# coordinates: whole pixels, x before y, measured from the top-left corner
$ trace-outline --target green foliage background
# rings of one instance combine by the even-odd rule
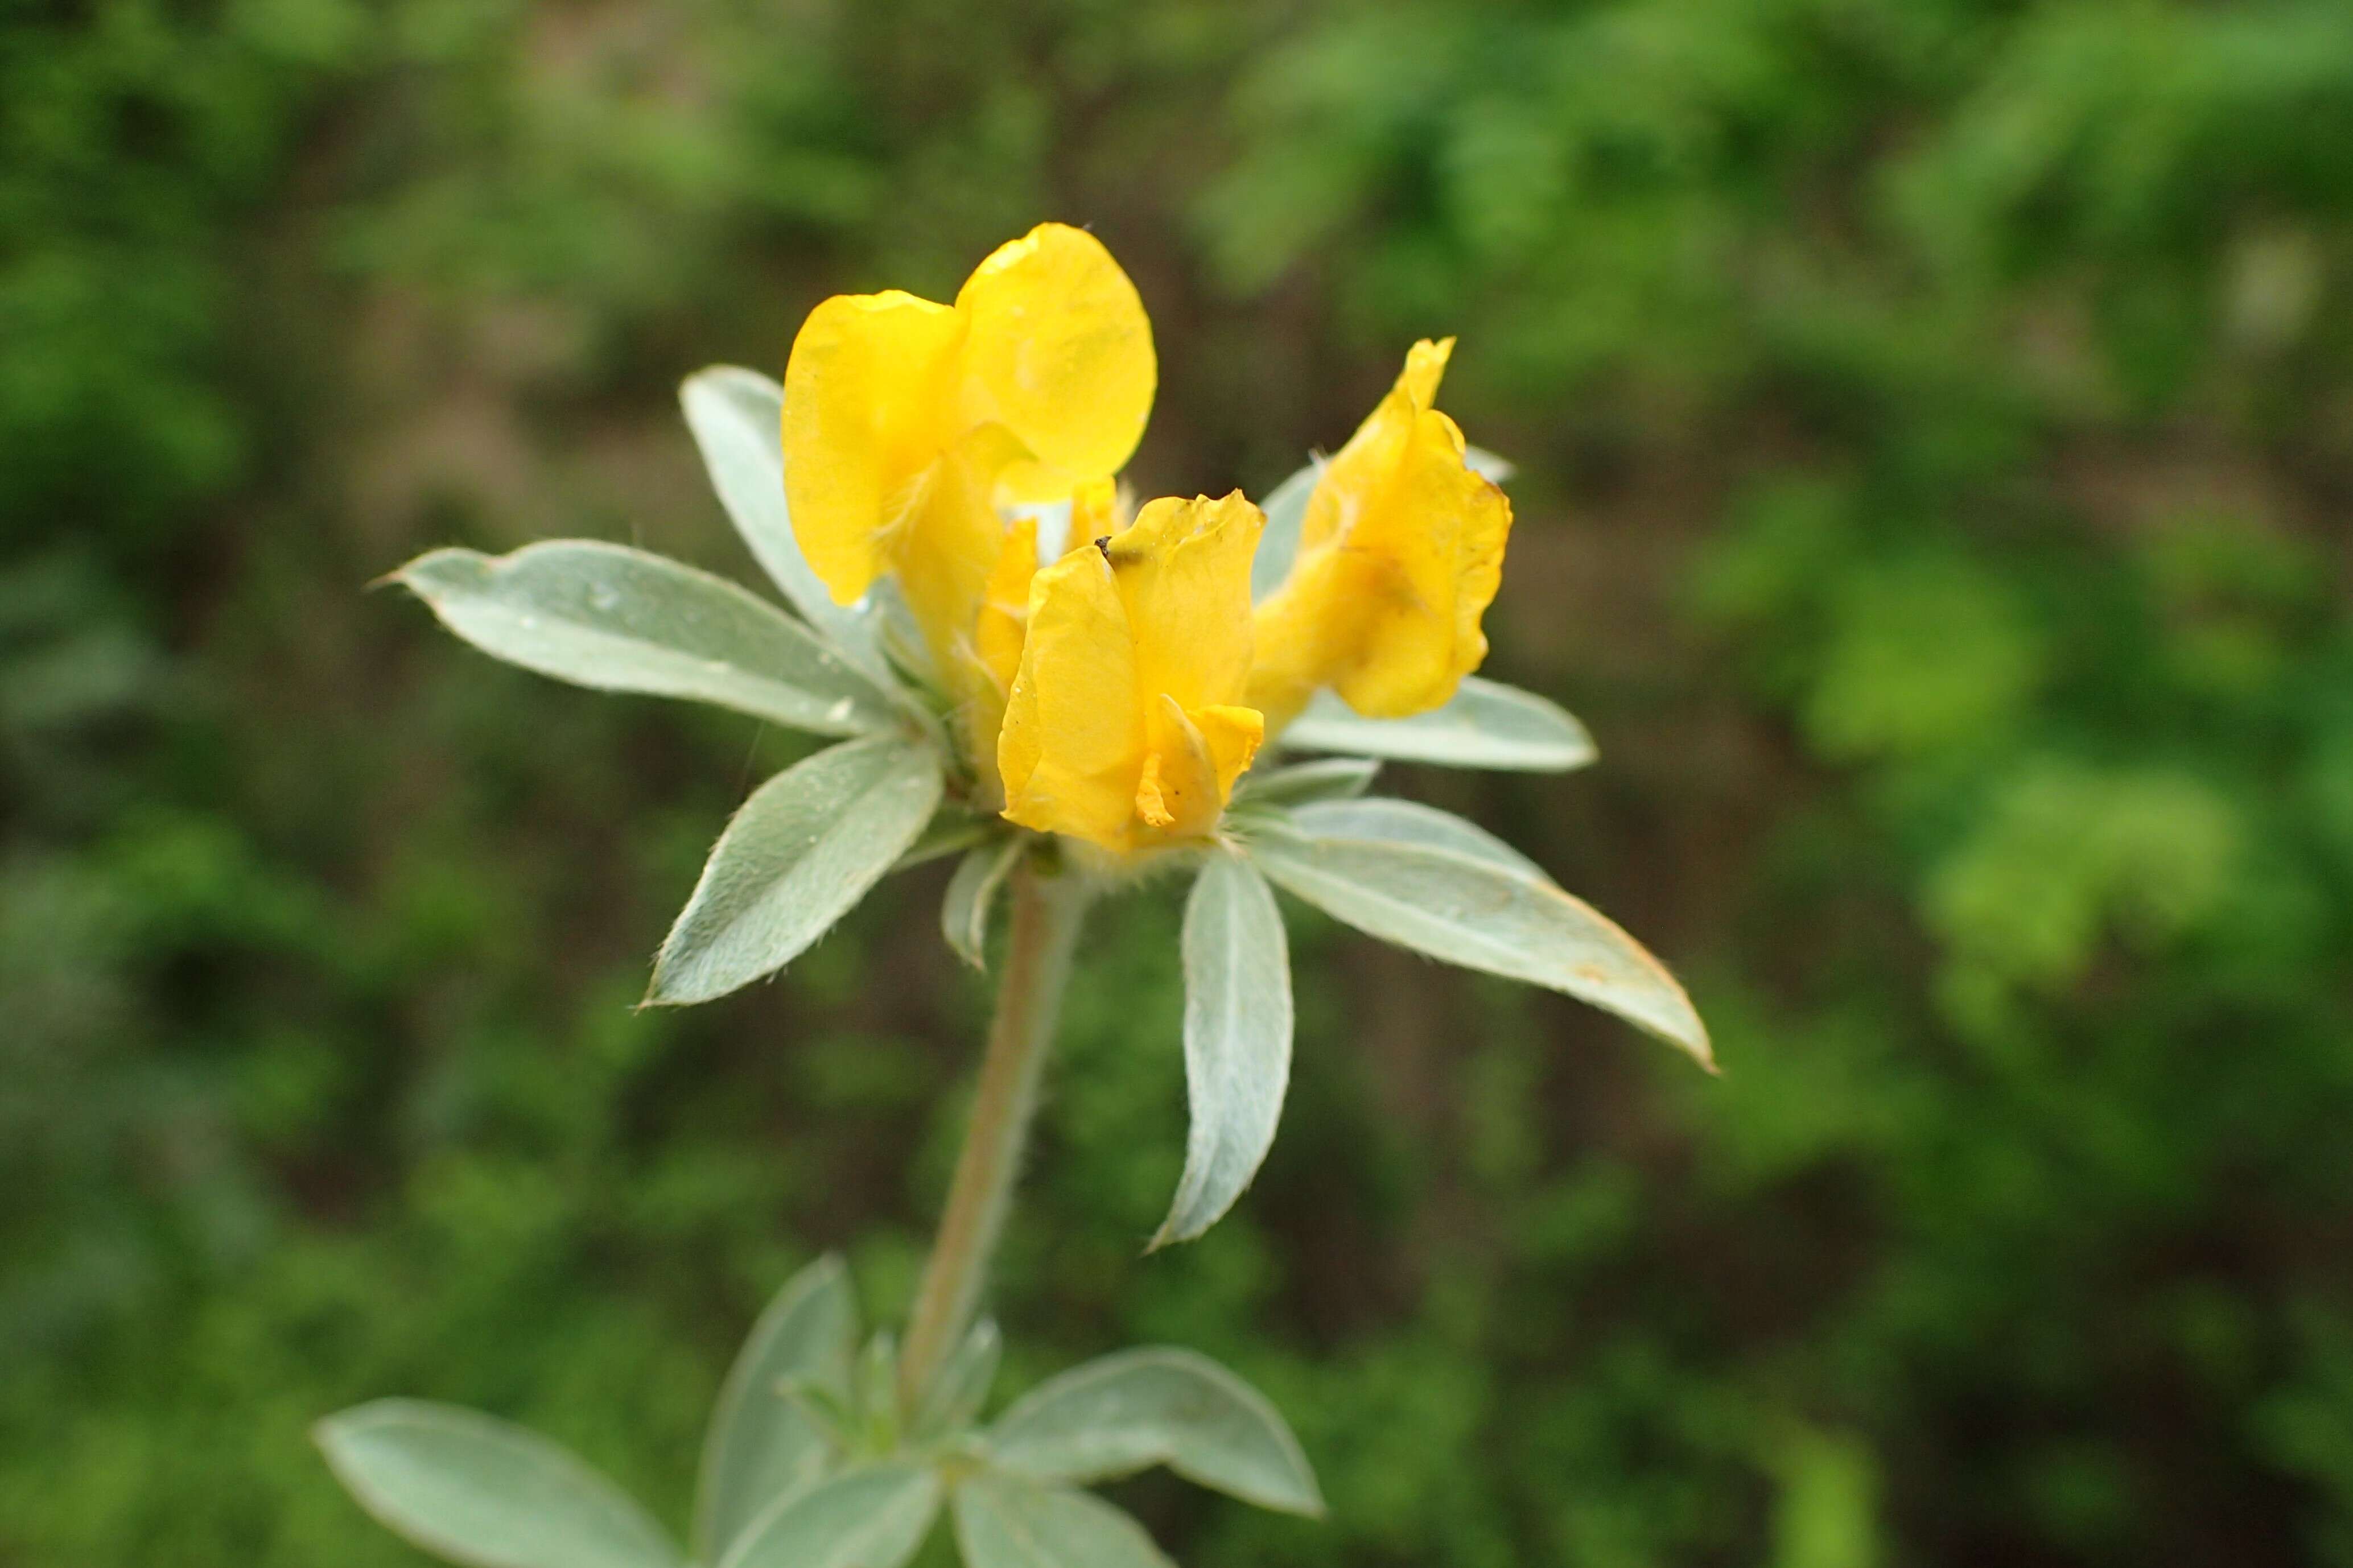
[[[543,1426],[680,1518],[702,1413],[737,1335],[788,1268],[837,1245],[882,1311],[903,1301],[946,1170],[985,996],[933,930],[941,871],[902,879],[780,983],[690,1015],[632,1014],[650,952],[733,803],[792,745],[734,719],[571,691],[491,665],[366,582],[423,547],[579,533],[635,541],[750,580],[674,412],[676,381],[712,360],[779,369],[800,313],[828,291],[897,284],[940,295],[989,247],[1048,216],[1093,225],[1133,271],[1156,320],[1164,391],[1135,472],[1147,491],[1264,486],[1353,427],[1417,333],[1461,332],[1447,406],[1525,468],[1491,668],[1584,715],[1604,762],[1565,782],[1401,773],[1399,786],[1498,826],[1678,965],[1718,1033],[1720,1081],[1571,1004],[1445,973],[1297,916],[1303,1036],[1289,1120],[1259,1186],[1205,1243],[1141,1258],[1181,1159],[1174,894],[1131,902],[1094,927],[1000,1297],[1014,1351],[999,1394],[1091,1352],[1158,1338],[1228,1358],[1293,1415],[1335,1507],[1324,1526],[1254,1514],[1155,1479],[1124,1492],[1191,1564],[2353,1563],[2353,637],[2343,594],[2353,479],[2353,7],[2031,0],[12,0],[0,9],[0,1563],[247,1568],[417,1562],[342,1498],[303,1438],[322,1412],[395,1391],[468,1402]]]

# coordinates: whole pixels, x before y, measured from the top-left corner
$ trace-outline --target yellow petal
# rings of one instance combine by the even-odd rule
[[[973,657],[977,618],[988,583],[1002,556],[1008,523],[992,504],[990,479],[997,467],[995,446],[982,432],[935,460],[916,479],[902,511],[884,537],[885,559],[930,649],[944,670]]]
[[[1402,394],[1416,409],[1429,409],[1432,405],[1457,340],[1451,336],[1442,340],[1419,340],[1409,349],[1407,362],[1392,392]]]
[[[1039,830],[1075,835],[1121,853],[1159,837],[1191,838],[1213,829],[1238,774],[1247,768],[1264,731],[1260,714],[1237,703],[1250,662],[1250,563],[1264,520],[1237,494],[1221,500],[1163,500],[1147,505],[1133,526],[1108,538],[1082,542],[1032,579],[1028,631],[998,743],[1007,817]],[[1073,510],[1082,525],[1101,499],[1090,496]]]
[[[1353,521],[1366,498],[1382,489],[1400,461],[1419,415],[1431,407],[1456,340],[1451,339],[1419,341],[1409,351],[1405,366],[1390,389],[1344,447],[1325,463],[1303,521],[1300,550],[1303,555],[1333,540]]]
[[[1017,674],[1027,622],[1030,582],[1038,570],[1037,520],[1026,517],[1017,521],[1005,534],[997,563],[990,574],[975,627],[974,643],[976,656],[1000,691],[1009,691]]]
[[[1122,468],[1142,437],[1157,375],[1150,326],[1134,285],[1099,241],[1081,229],[1048,223],[994,252],[976,268],[957,297],[956,309],[969,325],[961,363],[965,421],[1002,423],[1026,446],[1036,464],[1077,480],[1109,476]],[[1034,476],[1022,488],[1035,491]]]
[[[1040,570],[1032,578],[1027,636],[998,742],[998,763],[1007,796],[1006,817],[1035,830],[1070,834],[1120,851],[1127,845],[1145,756],[1145,713],[1137,685],[1135,649],[1111,569],[1100,550],[1083,546]]]
[[[1150,826],[1178,837],[1196,837],[1212,827],[1223,807],[1223,792],[1219,788],[1215,765],[1204,736],[1172,696],[1159,694],[1147,719],[1148,751],[1135,795],[1136,817]]]
[[[994,807],[1002,805],[1002,786],[997,769],[997,754],[1008,696],[1018,673],[1027,626],[1030,582],[1038,568],[1037,520],[1029,516],[1016,521],[1005,532],[998,559],[986,587],[975,621],[970,647],[957,662],[970,674],[956,684],[962,696],[958,727],[976,775],[976,801]]]
[[[1034,515],[1018,518],[1007,529],[976,615],[972,642],[974,655],[996,689],[997,713],[991,719],[982,749],[994,760],[996,721],[1001,717],[1002,701],[1017,677],[1026,632],[1030,584],[1039,567],[1039,521]],[[1107,539],[1116,529],[1116,488],[1111,479],[1101,479],[1083,486],[1067,498],[1071,511],[1065,533],[1065,550]]]
[[[1214,829],[1236,779],[1249,765],[1263,736],[1263,720],[1256,710],[1238,706],[1214,705],[1187,712],[1166,693],[1160,695],[1146,724],[1148,752],[1135,797],[1138,819],[1171,837],[1197,837]]]
[[[1263,514],[1237,491],[1217,500],[1161,499],[1145,505],[1131,527],[1112,538],[1105,549],[1133,628],[1140,678],[1147,693],[1168,693],[1186,710],[1239,700],[1251,663],[1250,566],[1264,523]]]
[[[951,439],[944,428],[965,321],[949,308],[895,290],[874,295],[834,297],[813,310],[795,340],[786,374],[782,423],[786,490],[796,537],[815,573],[839,603],[860,598],[887,564],[883,536],[901,520],[923,476]]]
[[[1468,467],[1461,432],[1448,416],[1429,407],[1452,344],[1418,343],[1393,390],[1325,468],[1309,502],[1300,553],[1291,575],[1256,613],[1257,659],[1250,682],[1250,701],[1280,723],[1288,722],[1316,688],[1330,685],[1360,713],[1399,718],[1444,703],[1487,652],[1481,621],[1496,591],[1511,521],[1510,505],[1500,489]]]
[[[1497,590],[1512,518],[1509,504],[1500,489],[1468,467],[1460,428],[1442,413],[1428,411],[1419,416],[1403,463],[1384,505],[1368,507],[1352,535],[1346,556],[1366,581],[1355,600],[1364,628],[1356,657],[1332,674],[1332,684],[1354,709],[1371,717],[1401,717],[1437,707],[1452,697],[1463,676],[1479,668],[1489,648],[1481,622]]]
[[[1237,705],[1219,704],[1194,710],[1188,716],[1203,737],[1214,768],[1220,801],[1229,798],[1236,780],[1250,767],[1264,739],[1265,719],[1259,710]]]
[[[1138,818],[1152,827],[1167,827],[1176,821],[1161,787],[1162,756],[1155,752],[1147,755],[1136,795],[1136,812]]]
[[[1071,495],[1071,515],[1064,540],[1064,551],[1086,545],[1109,542],[1110,538],[1123,529],[1117,487],[1110,479],[1099,479],[1079,486]]]

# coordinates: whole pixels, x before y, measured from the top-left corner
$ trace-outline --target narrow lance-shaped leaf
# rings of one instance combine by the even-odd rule
[[[1451,766],[1511,771],[1562,772],[1589,764],[1597,754],[1589,735],[1576,719],[1543,697],[1473,676],[1465,678],[1453,699],[1435,710],[1401,719],[1368,719],[1356,713],[1330,690],[1318,692],[1297,719],[1280,733],[1283,748],[1344,752]]]
[[[681,1558],[659,1525],[612,1483],[569,1451],[527,1429],[470,1410],[418,1401],[383,1399],[320,1421],[313,1435],[337,1477],[371,1516],[422,1550],[471,1568],[675,1568]]]
[[[963,1481],[954,1499],[957,1538],[965,1568],[1174,1568],[1137,1521],[1113,1505],[1082,1492],[1037,1485],[1018,1478],[981,1472]]]
[[[952,949],[976,968],[985,968],[987,935],[995,900],[1027,847],[1028,839],[1018,834],[984,842],[968,851],[953,875],[944,896],[942,917],[944,934]]]
[[[897,1399],[898,1344],[894,1331],[884,1328],[874,1331],[860,1352],[854,1366],[851,1384],[852,1405],[860,1417],[860,1436],[884,1447],[894,1446],[901,1414]]]
[[[984,1319],[975,1324],[955,1353],[938,1369],[922,1395],[913,1429],[920,1437],[955,1432],[970,1426],[982,1409],[997,1374],[1002,1350],[1001,1334],[993,1321]]]
[[[941,1504],[941,1481],[930,1465],[890,1461],[851,1469],[776,1500],[744,1530],[718,1568],[901,1568],[923,1543]]]
[[[833,746],[770,779],[745,802],[714,847],[701,879],[659,952],[648,1000],[658,1005],[708,1001],[777,969],[810,945],[873,886],[923,829],[944,788],[936,759],[929,749],[885,736]]]
[[[857,1330],[857,1306],[846,1269],[839,1257],[827,1256],[801,1270],[779,1290],[755,1322],[720,1391],[703,1449],[691,1541],[697,1562],[714,1563],[754,1515],[779,1495],[816,1479],[829,1455],[826,1436],[784,1388],[789,1379],[845,1390]]]
[[[494,558],[462,549],[436,550],[401,568],[396,579],[421,597],[449,629],[484,651],[544,675],[594,689],[681,698],[713,703],[807,731],[854,736],[896,723],[894,702],[886,691],[786,614],[732,583],[659,556],[596,541],[554,541]]]
[[[1356,929],[1447,962],[1557,990],[1610,1011],[1713,1066],[1706,1032],[1682,987],[1657,960],[1607,918],[1542,878],[1494,857],[1413,837],[1375,837],[1361,815],[1346,837],[1314,836],[1314,818],[1303,812],[1253,830],[1249,849],[1253,861],[1277,885]]]
[[[1293,1015],[1285,933],[1272,893],[1258,872],[1233,855],[1219,854],[1208,859],[1188,899],[1182,936],[1186,994],[1184,1040],[1189,1114],[1186,1164],[1170,1210],[1152,1246],[1196,1238],[1224,1215],[1251,1181],[1275,1136],[1287,1086],[1292,1054]]]
[[[1541,867],[1510,844],[1465,819],[1417,802],[1385,796],[1346,800],[1311,802],[1293,809],[1286,819],[1291,829],[1313,838],[1372,840],[1424,845],[1484,859],[1521,876],[1549,884],[1554,880]]]
[[[1498,486],[1507,483],[1517,473],[1516,465],[1507,458],[1492,451],[1473,446],[1466,447],[1464,454],[1465,466]]]
[[[1260,805],[1293,805],[1319,800],[1353,798],[1366,794],[1377,773],[1381,763],[1370,758],[1328,757],[1288,766],[1249,771],[1239,783],[1231,804],[1239,807]]]
[[[680,391],[684,413],[722,504],[757,561],[794,606],[821,636],[871,675],[884,678],[873,618],[861,608],[839,605],[807,564],[792,526],[784,488],[781,441],[782,389],[770,378],[740,367],[714,366],[689,377]]]
[[[944,675],[919,621],[894,576],[885,575],[875,580],[865,601],[865,614],[873,625],[875,639],[886,664],[905,674],[918,689],[942,690]]]
[[[997,826],[997,818],[980,816],[951,803],[941,807],[915,841],[902,855],[892,869],[902,870],[962,851],[987,837]]]
[[[1282,1418],[1261,1394],[1216,1363],[1186,1349],[1154,1347],[1117,1352],[1060,1374],[1018,1401],[987,1432],[988,1449],[998,1467],[1042,1480],[1077,1484],[1112,1479],[1159,1463],[1197,1482],[1271,1510],[1320,1515],[1324,1506],[1311,1468]]]

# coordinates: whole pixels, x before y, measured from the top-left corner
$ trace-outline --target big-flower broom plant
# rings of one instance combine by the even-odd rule
[[[797,334],[782,385],[738,368],[704,371],[683,387],[685,415],[725,509],[793,611],[663,557],[601,542],[554,541],[499,557],[437,550],[397,574],[454,632],[490,654],[575,684],[706,701],[838,741],[754,790],[728,826],[655,961],[650,1004],[704,1002],[779,970],[893,869],[959,853],[942,913],[946,942],[977,966],[1003,908],[997,1002],[966,1139],[903,1336],[863,1326],[845,1268],[828,1258],[786,1283],[750,1332],[713,1413],[685,1546],[606,1479],[545,1438],[482,1415],[415,1401],[384,1400],[324,1420],[318,1436],[335,1472],[375,1517],[432,1553],[493,1568],[900,1568],[948,1510],[969,1568],[1139,1568],[1166,1561],[1138,1524],[1083,1488],[1156,1464],[1258,1506],[1314,1515],[1323,1507],[1308,1460],[1272,1406],[1225,1370],[1182,1348],[1127,1350],[1060,1374],[984,1421],[999,1341],[978,1309],[1088,906],[1162,875],[1191,877],[1182,933],[1189,1132],[1179,1185],[1153,1246],[1198,1237],[1244,1193],[1274,1138],[1288,1078],[1293,1016],[1277,886],[1356,929],[1439,959],[1580,996],[1708,1062],[1706,1035],[1680,986],[1637,943],[1517,851],[1463,819],[1367,792],[1381,759],[1539,772],[1575,769],[1594,754],[1583,729],[1547,700],[1476,678],[1511,523],[1501,461],[1473,449],[1434,403],[1451,342],[1415,344],[1395,385],[1347,443],[1253,503],[1238,494],[1131,503],[1115,480],[1144,429],[1157,375],[1148,321],[1132,283],[1092,236],[1050,224],[989,256],[948,306],[894,292],[826,300]]]

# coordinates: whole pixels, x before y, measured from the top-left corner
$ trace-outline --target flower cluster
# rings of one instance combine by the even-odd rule
[[[1314,481],[1288,576],[1254,609],[1250,584],[1266,518],[1240,494],[1154,500],[1130,515],[1112,486],[1143,434],[1156,376],[1150,326],[1134,286],[1098,240],[1083,231],[1050,223],[999,248],[976,269],[950,307],[899,292],[832,298],[813,311],[794,344],[785,381],[781,447],[793,528],[812,567],[839,604],[855,604],[887,576],[913,613],[986,804],[1025,828],[1070,836],[1124,857],[1205,837],[1262,745],[1326,686],[1365,716],[1398,719],[1441,707],[1485,655],[1481,618],[1497,588],[1512,510],[1500,488],[1471,465],[1461,429],[1432,405],[1451,342],[1417,344],[1394,388]],[[1041,557],[1038,515],[1013,510],[1042,504],[1060,513]]]

